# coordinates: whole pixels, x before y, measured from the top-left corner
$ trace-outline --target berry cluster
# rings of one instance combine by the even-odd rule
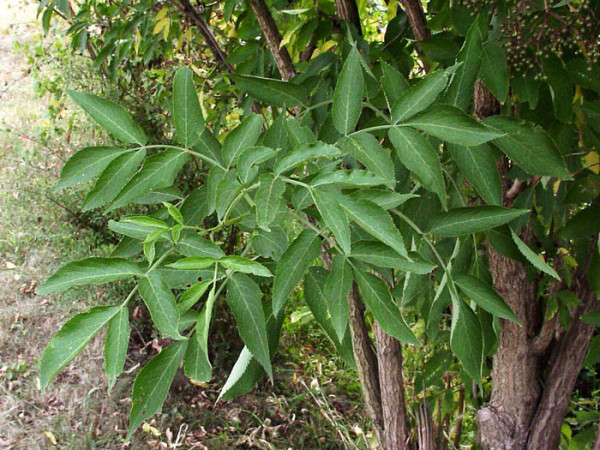
[[[600,61],[600,20],[590,2],[595,0],[582,0],[577,2],[560,0],[544,0],[543,4],[535,0],[509,0],[506,12],[506,19],[500,24],[509,66],[514,73],[529,74],[539,79],[545,77],[539,68],[543,66],[543,61],[553,54],[561,58],[572,55],[582,55],[591,64]],[[465,5],[472,11],[481,11],[482,7],[494,6],[495,0],[463,0]]]

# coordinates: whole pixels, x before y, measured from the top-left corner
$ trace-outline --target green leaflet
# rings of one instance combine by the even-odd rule
[[[418,128],[429,134],[447,142],[468,146],[473,146],[480,145],[486,142],[503,136],[502,132],[488,128],[483,125],[457,108],[447,105],[434,105],[421,114],[412,118],[400,125],[405,126],[409,126]]]
[[[352,253],[352,257],[378,267],[389,268],[404,272],[420,274],[426,274],[431,273],[436,266],[422,259],[416,254],[410,254],[411,260],[403,257],[386,245],[377,241],[361,240],[353,243]]]
[[[335,190],[328,191],[321,189],[312,189],[311,192],[316,206],[324,221],[326,226],[330,229],[339,245],[346,254],[350,253],[351,249],[351,237],[348,219],[344,210],[340,205],[341,194]]]
[[[152,320],[163,336],[172,338],[178,340],[183,338],[179,333],[177,326],[179,321],[179,312],[177,308],[175,298],[170,289],[157,271],[150,271],[146,277],[141,279],[138,286],[138,290],[150,313]]]
[[[340,340],[334,327],[329,313],[328,306],[329,300],[325,291],[325,287],[329,274],[323,267],[318,266],[314,266],[309,268],[305,276],[304,285],[305,300],[317,322],[327,335],[346,364],[351,368],[355,368],[354,355],[351,342],[350,333],[345,333],[344,338]]]
[[[138,374],[133,385],[132,397],[132,401],[127,438],[128,441],[135,431],[143,421],[147,420],[160,410],[165,400],[173,380],[182,360],[187,348],[188,344],[187,340],[173,342],[146,364]]]
[[[467,374],[477,382],[480,382],[483,360],[483,340],[480,322],[474,312],[462,301],[459,300],[455,302],[452,320],[451,337],[450,343],[452,351],[457,357],[461,363]]]
[[[223,169],[223,159],[221,155],[221,145],[208,128],[204,128],[200,133],[198,141],[193,147],[194,151],[202,155],[204,160]]]
[[[225,214],[230,207],[230,206],[241,191],[242,186],[234,176],[233,170],[232,170],[221,179],[217,187],[215,201],[216,210],[218,219],[222,220]]]
[[[184,225],[196,226],[200,224],[202,220],[206,218],[209,214],[208,192],[205,186],[201,187],[201,188],[193,190],[186,198],[180,206],[180,211],[184,219]]]
[[[176,71],[173,81],[173,120],[175,127],[177,141],[187,148],[194,146],[200,140],[200,134],[205,127],[204,121],[201,108],[193,81],[193,71],[186,67],[182,67]]]
[[[56,334],[51,339],[43,353],[41,361],[40,380],[40,384],[42,391],[46,388],[50,382],[91,340],[114,315],[118,313],[120,307],[114,306],[93,307],[85,312],[76,315],[66,322]]]
[[[159,204],[163,202],[176,202],[182,200],[184,196],[182,192],[173,186],[163,188],[153,189],[149,192],[135,199],[133,203],[138,204],[148,205],[152,204]]]
[[[225,383],[219,395],[218,399],[229,400],[250,390],[258,379],[263,373],[262,369],[258,362],[254,359],[248,347],[244,346]]]
[[[142,149],[137,151],[121,155],[110,163],[100,176],[92,190],[86,196],[82,209],[84,212],[101,206],[113,200],[134,174],[146,155],[146,150]]]
[[[429,74],[416,84],[404,92],[393,105],[391,111],[391,116],[394,123],[406,120],[429,107],[446,87],[448,80],[448,75],[446,71],[441,70]]]
[[[423,135],[412,129],[399,127],[390,129],[388,134],[389,138],[397,152],[397,156],[404,166],[414,173],[421,182],[424,188],[429,190],[437,194],[444,208],[447,207],[446,192],[442,169],[438,153]]]
[[[307,104],[307,94],[306,89],[302,86],[280,80],[247,75],[228,75],[236,84],[236,86],[253,97],[270,105],[285,107],[290,107]]]
[[[117,378],[121,373],[124,367],[126,359],[129,342],[130,333],[129,312],[127,306],[122,306],[113,318],[111,318],[108,324],[105,341],[104,353],[105,361],[105,372],[109,380],[108,385],[109,392],[112,388]]]
[[[312,131],[308,127],[301,125],[297,119],[292,118],[288,118],[284,123],[284,127],[289,141],[292,147],[295,148],[305,144],[311,144],[316,142],[316,138]]]
[[[255,261],[236,255],[229,255],[222,258],[218,261],[220,265],[235,272],[239,272],[264,277],[272,277],[273,275],[265,266]]]
[[[600,205],[596,204],[592,204],[579,212],[569,219],[563,228],[559,230],[559,235],[565,239],[576,240],[588,238],[594,235],[600,231]]]
[[[335,170],[332,172],[328,172],[317,175],[311,182],[311,186],[316,188],[320,186],[335,185],[346,188],[359,187],[370,187],[384,185],[384,184],[389,185],[390,181],[385,179],[380,176],[368,171],[359,169],[355,169],[353,170]]]
[[[381,189],[360,189],[353,193],[351,196],[356,199],[368,200],[387,210],[395,208],[400,205],[413,198],[417,198],[420,196],[416,194],[400,194],[392,191]]]
[[[529,213],[529,210],[519,209],[510,209],[497,206],[487,205],[481,206],[458,208],[434,216],[429,225],[427,231],[436,235],[446,237],[457,237],[488,230],[503,225],[520,216]]]
[[[519,322],[515,314],[498,293],[490,286],[477,278],[470,275],[462,274],[453,278],[454,282],[458,285],[462,292],[466,295],[479,306],[493,315],[505,319],[511,320],[518,324]]]
[[[176,176],[189,158],[189,155],[178,150],[169,149],[146,159],[141,169],[127,184],[113,201],[107,210],[110,211],[123,206],[130,202],[154,189],[166,187],[172,185]]]
[[[238,157],[248,148],[255,146],[262,131],[263,121],[262,117],[256,114],[252,114],[247,117],[234,129],[227,135],[223,143],[222,151],[223,159],[227,166],[230,167],[236,163]]]
[[[248,183],[254,179],[257,174],[259,169],[257,166],[262,163],[276,156],[276,151],[267,147],[256,146],[248,149],[239,157],[237,164],[238,173],[243,184]]]
[[[381,177],[388,187],[393,187],[395,183],[394,165],[390,156],[389,151],[382,148],[375,137],[368,133],[363,132],[340,140],[337,145],[345,152],[349,154],[355,159],[365,166],[368,170]]]
[[[113,147],[87,147],[74,154],[66,163],[63,167],[60,176],[60,180],[56,186],[55,190],[71,187],[78,184],[87,182],[99,175],[106,169],[111,162],[122,154],[132,152],[134,149],[125,149]]]
[[[480,66],[482,54],[482,43],[483,37],[479,18],[476,18],[470,27],[463,45],[456,58],[457,63],[462,63],[453,75],[447,90],[444,96],[444,101],[465,111],[471,104],[473,93],[473,87],[475,83]]]
[[[241,274],[235,274],[230,278],[227,295],[227,302],[236,320],[238,326],[238,330],[242,339],[252,354],[265,370],[271,380],[273,376],[270,358],[269,345],[267,334],[266,323],[260,298],[261,294],[259,287],[252,279],[245,275]]]
[[[509,91],[509,86],[510,82],[508,70],[506,53],[500,40],[489,39],[483,47],[482,57],[479,75],[485,85],[498,100],[502,103],[506,101]]]
[[[541,259],[541,257],[531,250],[511,228],[511,233],[513,240],[517,246],[519,250],[532,265],[539,270],[547,274],[560,281],[560,277],[556,271],[550,266]]]
[[[329,158],[341,156],[341,150],[331,145],[318,141],[311,144],[304,144],[296,148],[291,152],[285,155],[278,160],[274,166],[273,171],[275,175],[279,175],[309,160],[322,157],[325,158]]]
[[[394,224],[388,212],[376,204],[367,200],[356,199],[346,196],[342,196],[341,206],[345,209],[349,217],[368,233],[391,247],[402,256],[408,257],[402,236]]]
[[[142,271],[137,264],[121,258],[102,258],[92,257],[69,263],[60,268],[39,287],[36,292],[39,295],[46,295],[55,292],[61,292],[74,286],[91,284],[93,285],[105,283],[143,275]]]
[[[137,223],[129,222],[116,222],[112,220],[108,224],[108,228],[112,231],[137,240],[144,240],[151,234],[157,231],[158,228]]]
[[[401,342],[419,345],[419,342],[402,316],[398,307],[394,301],[384,281],[374,275],[364,272],[359,269],[354,269],[354,275],[362,299],[379,324],[382,330],[387,334],[397,339]]]
[[[348,56],[343,66],[337,81],[333,96],[332,115],[334,126],[341,134],[346,135],[352,132],[355,128],[361,113],[362,99],[364,88],[364,79],[359,58],[358,50],[354,47]]]
[[[595,310],[597,311],[591,311],[586,313],[581,316],[581,320],[597,328],[600,328],[600,310]]]
[[[389,110],[391,110],[393,106],[404,92],[408,89],[410,85],[404,76],[396,69],[384,61],[382,61],[381,64],[382,71],[381,84]]]
[[[188,347],[185,355],[184,368],[184,374],[195,383],[205,383],[211,380],[212,368],[208,355],[208,351],[204,342],[203,339],[204,334],[203,329],[205,323],[201,314],[197,323],[195,335],[190,338]]]
[[[273,286],[273,312],[276,317],[286,304],[289,296],[301,280],[309,264],[319,256],[321,247],[320,240],[318,234],[310,230],[303,230],[300,234],[291,244],[281,257],[277,265]]]
[[[225,255],[221,248],[212,242],[205,239],[197,235],[190,235],[180,240],[176,247],[177,251],[185,256],[209,257],[215,259],[219,259]]]
[[[82,107],[88,114],[115,137],[124,142],[138,144],[142,146],[146,144],[147,138],[143,131],[134,123],[129,113],[122,107],[110,101],[92,94],[67,90],[68,93],[75,103]]]
[[[173,263],[167,264],[166,267],[179,270],[199,270],[207,268],[215,264],[216,260],[211,257],[187,257],[179,260]]]
[[[288,241],[286,233],[279,227],[271,227],[271,231],[259,230],[252,236],[250,243],[253,251],[266,258],[272,258],[274,261],[278,261],[288,246]]]
[[[493,141],[495,145],[525,171],[534,175],[544,175],[553,176],[567,180],[572,179],[567,169],[560,153],[552,139],[548,136],[544,130],[530,123],[503,116],[493,116],[484,120],[485,124],[498,131],[505,134]]]
[[[181,296],[177,304],[177,308],[180,314],[181,314],[193,307],[203,295],[211,284],[213,280],[206,280],[194,284],[187,289]]]
[[[263,174],[259,179],[260,184],[255,198],[256,208],[256,218],[258,227],[266,231],[270,231],[270,226],[275,220],[283,205],[285,207],[282,197],[286,189],[285,183],[278,177],[273,178],[270,174]]]
[[[489,146],[485,144],[479,146],[471,147],[460,146],[455,144],[448,144],[448,148],[460,171],[465,177],[475,188],[479,194],[488,204],[499,205],[502,203],[502,186],[496,164],[496,160]]]
[[[324,287],[324,292],[327,303],[332,325],[340,342],[342,341],[346,332],[348,321],[348,297],[352,284],[352,268],[347,262],[344,256],[336,255],[333,259],[330,273]]]

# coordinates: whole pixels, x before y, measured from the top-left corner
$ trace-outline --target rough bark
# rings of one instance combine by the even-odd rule
[[[479,443],[485,448],[494,449],[513,449],[524,448],[527,441],[528,428],[535,413],[541,388],[538,377],[538,357],[531,344],[538,324],[536,319],[539,315],[536,298],[536,285],[528,280],[525,267],[518,262],[497,254],[488,244],[489,267],[495,289],[512,309],[522,324],[518,325],[511,321],[503,320],[501,330],[498,337],[498,347],[493,359],[492,380],[492,392],[490,402],[482,407],[477,415]],[[500,104],[479,80],[474,87],[474,104],[477,117],[482,118],[500,113]],[[499,170],[502,177],[507,169],[506,162],[503,158],[499,163]],[[509,189],[508,183],[503,183],[505,203],[509,202],[506,195]]]
[[[477,415],[480,443],[484,448],[495,449],[511,449],[524,448],[527,438],[527,432],[535,411],[541,387],[538,380],[537,357],[530,345],[528,329],[532,328],[530,318],[535,317],[532,313],[531,306],[537,303],[535,285],[527,280],[526,270],[521,264],[498,254],[489,246],[489,268],[492,275],[494,287],[516,314],[522,325],[518,325],[510,321],[502,320],[502,330],[498,338],[498,348],[494,357],[492,376],[492,393],[490,403],[482,407]]]
[[[389,449],[408,449],[409,433],[407,419],[404,388],[402,349],[399,341],[383,332],[377,322],[374,323],[374,332],[376,341],[382,413],[384,426],[382,448]]]
[[[354,353],[359,379],[361,384],[367,412],[372,421],[377,438],[380,443],[384,443],[384,423],[381,399],[381,391],[378,374],[378,363],[376,354],[370,339],[364,317],[365,308],[360,298],[357,284],[353,282],[351,290],[348,297],[349,307],[349,323]]]
[[[576,381],[589,347],[595,328],[579,319],[582,314],[597,309],[599,305],[595,294],[588,289],[586,284],[581,291],[580,298],[582,302],[573,315],[572,322],[569,328],[554,348],[550,362],[550,368],[545,381],[545,387],[530,432],[527,449],[536,450],[559,448],[561,426],[568,409],[571,397]]]
[[[357,5],[355,0],[335,0],[337,13],[341,20],[345,21],[354,25],[359,33],[362,34],[361,22],[359,14]]]
[[[414,35],[416,40],[420,41],[428,39],[430,36],[430,32],[427,25],[425,14],[420,0],[401,0],[400,2],[406,13]]]
[[[277,66],[282,78],[286,81],[293,77],[296,73],[295,69],[290,56],[285,46],[281,46],[282,37],[278,30],[277,25],[264,1],[265,0],[248,0],[250,6],[260,26],[268,46]]]

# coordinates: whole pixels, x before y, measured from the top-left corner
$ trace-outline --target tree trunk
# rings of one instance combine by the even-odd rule
[[[337,13],[341,20],[345,21],[354,25],[357,30],[359,34],[362,34],[361,22],[359,14],[357,5],[355,0],[335,0]]]
[[[265,0],[248,0],[250,6],[260,26],[268,46],[283,80],[287,81],[294,76],[296,72],[290,56],[285,46],[281,46],[282,38],[277,27],[277,25],[264,1]]]

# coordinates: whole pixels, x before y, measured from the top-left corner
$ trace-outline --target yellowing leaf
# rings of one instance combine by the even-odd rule
[[[584,165],[586,167],[593,172],[597,174],[600,174],[600,160],[598,152],[594,151],[592,151],[588,153],[583,157]]]
[[[167,7],[163,7],[157,14],[155,18],[156,22],[160,21],[166,17],[169,11]]]

